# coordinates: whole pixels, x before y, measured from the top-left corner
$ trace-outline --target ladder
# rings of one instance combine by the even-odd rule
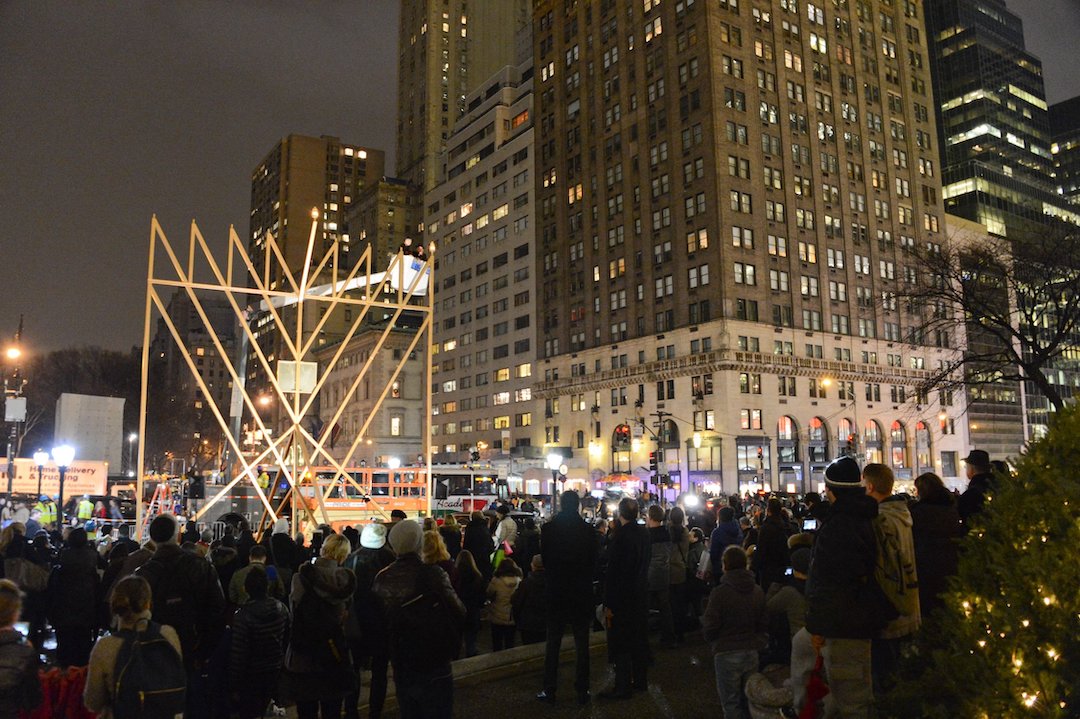
[[[144,521],[139,537],[147,537],[149,525],[155,517],[164,512],[171,511],[172,505],[171,489],[168,482],[164,482],[157,485],[152,496],[144,516]]]

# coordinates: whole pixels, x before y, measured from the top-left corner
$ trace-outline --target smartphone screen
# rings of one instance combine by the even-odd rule
[[[807,531],[816,530],[818,526],[818,519],[804,519],[802,525],[803,531]]]

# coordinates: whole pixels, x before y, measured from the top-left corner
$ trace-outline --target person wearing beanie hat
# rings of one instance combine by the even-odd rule
[[[188,682],[185,697],[187,708],[186,715],[203,715],[208,712],[213,692],[208,690],[203,668],[214,653],[224,628],[225,597],[215,567],[203,558],[183,550],[179,545],[179,528],[176,516],[166,513],[152,519],[149,530],[150,537],[156,546],[153,556],[135,572],[147,580],[152,590],[152,620],[174,627],[179,635]]]
[[[369,666],[371,674],[368,703],[370,716],[377,717],[381,715],[387,691],[389,658],[386,624],[382,619],[381,605],[372,588],[376,575],[395,561],[395,555],[387,544],[388,525],[374,522],[364,525],[360,534],[359,547],[346,558],[345,566],[353,571],[356,577],[356,587],[346,631],[346,636],[358,677],[363,666]],[[355,691],[345,698],[345,719],[358,718],[360,685],[357,681]]]
[[[405,520],[395,524],[388,534],[388,541],[391,548],[398,557],[412,553],[418,553],[421,547],[423,530],[417,522]]]
[[[792,683],[805,679],[800,672],[812,670],[812,656],[807,670],[795,655],[813,654],[807,643],[821,652],[830,681],[831,700],[840,716],[869,716],[873,702],[870,652],[872,638],[897,614],[874,579],[877,551],[873,522],[878,513],[878,503],[865,493],[858,464],[852,457],[840,457],[826,468],[826,492],[831,504],[828,516],[816,532],[805,589],[806,607],[804,637],[801,631],[793,640]],[[796,697],[797,706],[803,697]]]
[[[456,642],[425,641],[410,635],[410,629],[422,624],[429,626],[437,622],[443,627],[448,623],[457,630],[459,639],[466,612],[465,607],[454,590],[445,571],[436,565],[424,564],[418,554],[422,539],[421,527],[417,522],[400,521],[390,530],[388,542],[398,555],[397,559],[375,577],[372,589],[379,602],[385,630],[403,639],[389,643],[389,657],[394,669],[396,692],[402,716],[453,716],[453,679],[451,663],[458,653]],[[424,593],[433,600],[425,603],[411,602],[410,613],[431,612],[424,620],[415,616],[408,622],[402,614],[402,604]]]

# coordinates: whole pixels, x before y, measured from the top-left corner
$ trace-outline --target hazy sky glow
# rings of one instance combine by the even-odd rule
[[[245,237],[248,228],[250,172],[281,136],[291,133],[336,135],[347,141],[385,148],[392,168],[395,120],[397,0],[319,1],[296,2],[243,0],[100,3],[14,1],[0,2],[0,139],[0,339],[12,336],[20,313],[25,314],[27,348],[43,350],[90,344],[123,350],[141,342],[149,221],[156,212],[171,239],[185,236],[194,217],[210,242],[223,244],[230,223]],[[1024,17],[1028,47],[1047,64],[1046,83],[1051,102],[1080,94],[1080,79],[1070,50],[1080,36],[1080,3],[1076,0],[1009,0],[1009,6]]]

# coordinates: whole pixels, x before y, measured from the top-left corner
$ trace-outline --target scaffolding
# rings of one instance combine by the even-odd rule
[[[269,232],[264,239],[262,268],[256,268],[246,246],[230,226],[224,265],[216,258],[196,224],[192,222],[185,253],[179,255],[154,216],[151,220],[142,360],[139,437],[146,437],[151,335],[154,316],[161,318],[236,461],[227,482],[192,517],[197,520],[240,482],[250,482],[263,508],[263,521],[275,521],[286,506],[291,507],[293,528],[301,511],[310,522],[329,522],[325,500],[341,479],[362,490],[346,468],[367,436],[370,426],[410,356],[424,339],[425,375],[421,438],[428,479],[431,475],[430,431],[434,292],[434,249],[407,254],[402,247],[383,272],[373,266],[372,247],[368,244],[350,268],[340,266],[345,257],[336,238],[318,263],[312,264],[320,214],[314,209],[306,260],[299,277],[287,265],[280,245]],[[230,414],[249,417],[260,436],[268,438],[265,448],[245,458],[237,431],[199,373],[193,351],[167,311],[170,293],[185,292],[233,386]],[[340,462],[327,449],[331,433],[404,313],[420,318],[408,349],[400,354],[373,406]],[[327,391],[321,404],[332,414],[317,432],[304,425],[353,337],[361,330],[381,332],[372,351],[340,401],[330,405]],[[247,361],[255,361],[284,414],[280,433],[272,438],[245,381]],[[232,311],[248,357],[230,357],[200,298],[210,295],[224,298]],[[338,307],[353,309],[342,339],[329,362],[312,361],[324,325]],[[276,463],[290,487],[285,498],[272,497],[258,484],[257,467],[263,463]],[[146,442],[139,442],[137,497],[143,497]],[[268,356],[258,340],[268,333],[279,339],[280,357]],[[334,478],[319,478],[307,469],[314,465],[331,466]],[[369,313],[375,310],[393,313],[377,326],[369,322]],[[310,326],[305,328],[305,304],[319,308]],[[310,507],[301,490],[306,485],[311,487],[318,507]],[[144,506],[138,501],[136,528],[143,526]],[[431,513],[430,478],[427,487],[427,513]],[[253,313],[258,319],[258,333],[252,327]],[[370,497],[377,512],[379,497]]]

